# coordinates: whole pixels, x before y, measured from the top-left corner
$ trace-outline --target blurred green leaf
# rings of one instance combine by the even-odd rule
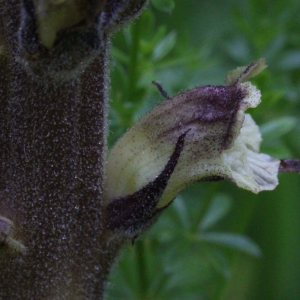
[[[277,139],[294,129],[297,123],[297,118],[289,116],[285,116],[280,118],[266,123],[260,126],[260,130],[262,134],[265,139],[273,139],[277,138]]]
[[[174,200],[173,206],[179,217],[181,221],[184,228],[188,228],[190,223],[190,217],[188,213],[187,206],[186,208],[186,204],[184,201],[181,196],[178,196],[175,201]]]
[[[115,47],[113,47],[112,50],[112,55],[115,59],[124,64],[128,65],[130,59],[128,55],[119,49]]]
[[[248,41],[244,37],[242,38],[235,39],[233,40],[227,41],[225,45],[225,49],[231,58],[232,58],[240,64],[244,66],[245,62],[251,61],[251,49]]]
[[[156,61],[160,60],[170,53],[173,49],[176,43],[177,35],[175,31],[173,31],[169,33],[155,46],[153,53],[153,60]]]
[[[261,251],[258,245],[252,241],[252,240],[247,237],[243,235],[231,233],[217,233],[213,232],[215,233],[203,233],[199,236],[199,240],[201,241],[218,244],[238,250],[254,256],[259,256],[261,255]]]
[[[202,219],[201,223],[200,223],[199,228],[202,232],[208,229],[213,226],[225,216],[229,211],[230,210],[232,201],[231,200],[227,195],[218,194],[212,199],[211,203]]]
[[[214,269],[224,277],[229,278],[231,273],[230,266],[230,262],[226,255],[219,250],[221,249],[215,249],[211,247],[203,247],[203,251],[204,259],[208,260]]]
[[[175,7],[175,3],[174,0],[151,0],[151,2],[155,8],[161,11],[168,12],[170,13],[174,8]]]
[[[292,50],[284,53],[281,57],[278,63],[278,67],[282,69],[283,70],[292,70],[299,69],[300,67],[300,50]]]
[[[264,57],[267,57],[268,61],[274,61],[280,54],[286,45],[287,41],[286,39],[286,35],[282,34],[280,34],[276,36],[273,41],[271,41],[264,51]]]

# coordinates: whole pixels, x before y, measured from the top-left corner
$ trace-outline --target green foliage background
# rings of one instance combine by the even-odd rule
[[[138,118],[163,99],[151,82],[156,79],[170,95],[198,85],[213,84],[222,84],[227,71],[262,57],[266,58],[269,68],[252,81],[262,92],[262,103],[250,113],[260,126],[263,136],[262,151],[278,158],[300,157],[300,4],[298,0],[222,0],[205,1],[201,0],[153,0],[150,6],[134,24],[117,34],[113,40],[112,79],[109,146],[113,144]],[[258,195],[239,189],[228,182],[195,184],[183,191],[173,204],[160,218],[150,231],[140,238],[122,254],[111,276],[108,298],[130,300],[170,299],[259,300],[300,299],[300,176],[296,174],[280,174],[280,184],[274,192],[263,192]]]

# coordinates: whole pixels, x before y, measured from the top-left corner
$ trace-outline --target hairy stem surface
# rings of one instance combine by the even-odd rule
[[[88,68],[75,77],[62,81],[32,74],[25,70],[25,66],[16,59],[19,19],[17,14],[12,18],[14,9],[18,11],[17,4],[6,5],[9,10],[1,13],[6,24],[5,33],[10,55],[1,59],[1,172],[1,183],[0,214],[16,224],[19,234],[16,238],[27,247],[26,255],[16,256],[0,256],[0,299],[44,299],[101,299],[108,273],[118,249],[117,243],[108,243],[109,236],[105,231],[102,197],[107,128],[107,48],[109,38],[105,37],[103,48],[98,57],[92,61]]]

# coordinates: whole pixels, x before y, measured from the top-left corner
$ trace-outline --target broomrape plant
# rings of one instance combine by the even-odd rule
[[[259,152],[261,137],[258,127],[250,116],[244,113],[246,109],[256,107],[260,102],[260,91],[248,81],[267,66],[263,58],[229,73],[223,86],[200,86],[169,97],[159,84],[155,83],[166,100],[154,108],[125,133],[112,149],[106,163],[108,66],[108,53],[113,32],[136,17],[146,5],[147,0],[102,0],[94,1],[40,0],[4,1],[0,3],[0,47],[1,156],[0,241],[0,298],[8,299],[102,299],[107,277],[117,254],[122,246],[144,232],[171,203],[178,193],[192,182],[228,179],[240,187],[256,193],[274,189],[278,183],[277,172],[300,171],[300,160],[278,160]]]

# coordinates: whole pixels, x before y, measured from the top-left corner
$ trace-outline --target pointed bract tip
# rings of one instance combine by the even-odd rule
[[[232,84],[238,83],[242,83],[247,81],[258,74],[266,68],[267,66],[265,58],[261,58],[256,61],[253,62],[246,66],[236,68],[236,69],[229,71],[225,79],[225,84],[231,85]]]

